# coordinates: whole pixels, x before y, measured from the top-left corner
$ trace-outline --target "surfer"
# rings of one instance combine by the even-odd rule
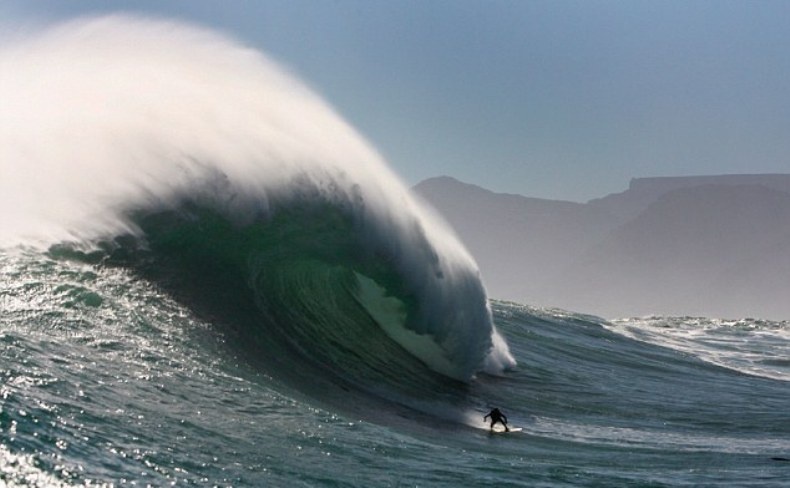
[[[495,408],[484,417],[484,423],[487,418],[491,417],[491,422],[490,427],[492,431],[494,426],[498,422],[502,424],[505,428],[505,431],[508,432],[510,430],[507,425],[507,417],[497,408]]]

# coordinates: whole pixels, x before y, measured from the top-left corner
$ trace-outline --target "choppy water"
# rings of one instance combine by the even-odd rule
[[[68,486],[96,483],[281,486],[780,486],[790,480],[790,463],[771,459],[790,457],[789,390],[786,363],[758,376],[731,340],[716,346],[725,332],[750,345],[749,358],[759,354],[751,338],[772,358],[786,343],[787,324],[761,321],[720,322],[712,331],[709,320],[668,318],[610,323],[588,316],[494,302],[494,316],[520,366],[502,377],[480,375],[468,384],[427,376],[435,392],[419,389],[411,398],[398,377],[392,387],[382,380],[374,386],[354,385],[300,358],[300,352],[267,359],[268,351],[240,333],[228,317],[206,318],[129,270],[28,251],[3,253],[1,282],[0,371],[3,386],[0,419],[0,472],[7,485]],[[500,406],[522,433],[492,436],[485,431],[482,417],[492,405]],[[697,342],[709,338],[699,355],[664,338],[682,333]],[[667,334],[652,333],[661,323]]]

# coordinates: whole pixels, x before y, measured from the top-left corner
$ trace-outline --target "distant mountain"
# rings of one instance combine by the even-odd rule
[[[585,204],[539,199],[507,194],[497,194],[474,185],[466,184],[449,177],[440,177],[423,181],[414,187],[414,191],[436,209],[456,231],[479,264],[489,290],[495,297],[529,303],[545,303],[549,284],[564,271],[564,265],[581,256],[592,245],[600,241],[616,222],[607,212]]]
[[[672,191],[709,185],[726,186],[757,185],[790,193],[790,174],[761,174],[759,175],[722,175],[704,176],[670,177],[636,178],[631,180],[629,189],[621,193],[613,194],[589,201],[590,205],[611,213],[621,221],[626,221],[635,217],[663,195]]]
[[[446,177],[429,179],[415,186],[414,191],[445,216],[478,261],[491,296],[542,306],[554,306],[607,316],[659,314],[725,316],[751,316],[784,319],[790,318],[790,304],[787,299],[790,288],[790,175],[730,175],[725,176],[634,179],[628,190],[583,204],[499,194]]]

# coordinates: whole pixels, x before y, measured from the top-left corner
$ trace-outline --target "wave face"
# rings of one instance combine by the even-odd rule
[[[444,376],[467,381],[478,371],[498,372],[516,364],[493,325],[485,291],[474,261],[446,227],[412,200],[407,191],[374,150],[320,98],[260,53],[211,32],[177,23],[113,16],[71,22],[16,36],[0,50],[0,93],[5,111],[0,123],[0,208],[4,209],[0,241],[4,246],[48,246],[67,241],[60,249],[105,249],[104,260],[130,266],[178,288],[199,282],[200,295],[242,299],[255,305],[258,321],[307,358],[342,371],[355,371],[352,381],[376,380],[424,365]],[[180,281],[166,278],[163,269],[183,273]]]

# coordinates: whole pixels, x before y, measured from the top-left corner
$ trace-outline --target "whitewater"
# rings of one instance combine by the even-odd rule
[[[751,319],[652,317],[612,320],[491,300],[473,258],[441,219],[415,199],[372,147],[311,89],[264,54],[204,28],[168,21],[119,15],[81,19],[4,35],[0,56],[0,484],[11,486],[161,485],[260,486],[778,486],[790,479],[790,388],[790,323]],[[522,433],[490,435],[482,417],[498,405]]]

